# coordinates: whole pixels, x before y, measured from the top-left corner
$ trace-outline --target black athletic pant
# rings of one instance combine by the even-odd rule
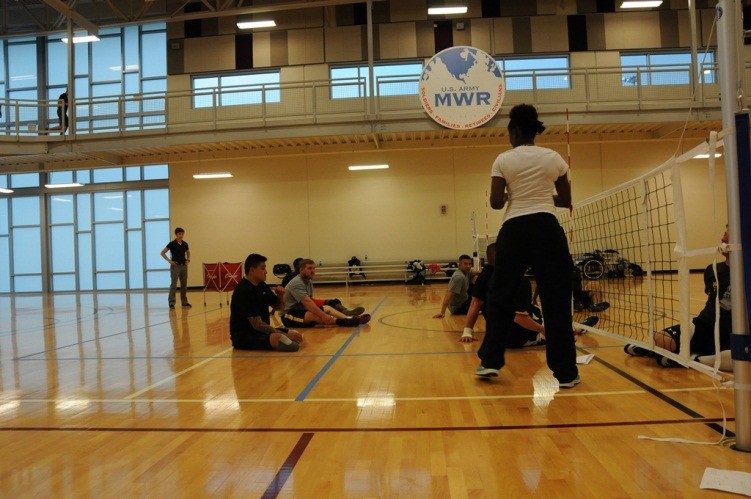
[[[489,284],[487,300],[486,333],[478,354],[483,367],[499,369],[503,366],[507,335],[513,334],[516,292],[527,268],[532,267],[539,291],[546,332],[546,362],[559,382],[569,382],[577,376],[575,341],[572,332],[571,298],[572,294],[571,269],[573,265],[565,234],[554,215],[545,213],[538,213],[510,219],[502,225],[496,243],[496,262],[494,272]]]

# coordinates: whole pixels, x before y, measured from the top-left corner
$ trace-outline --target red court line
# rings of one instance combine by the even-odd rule
[[[376,432],[421,432],[444,431],[480,431],[491,430],[495,431],[582,428],[657,425],[696,424],[722,423],[724,418],[695,418],[691,419],[683,419],[626,421],[580,423],[567,423],[536,425],[511,425],[505,426],[497,425],[475,426],[414,427],[382,427],[360,428],[215,428],[160,428],[86,427],[0,427],[0,432],[52,431],[69,432],[180,432],[213,433],[248,433],[273,432],[314,433],[359,432],[367,433]],[[728,418],[724,421],[734,422],[736,418]]]
[[[276,498],[281,491],[303,453],[313,436],[313,433],[304,433],[300,438],[262,496],[263,499],[271,499]]]

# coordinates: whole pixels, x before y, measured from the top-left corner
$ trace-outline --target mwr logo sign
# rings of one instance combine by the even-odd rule
[[[431,118],[441,125],[453,129],[470,129],[478,127],[490,120],[499,110],[504,99],[505,91],[503,76],[495,60],[488,54],[476,48],[465,46],[458,46],[443,50],[429,60],[422,73],[420,85],[420,99],[425,110]]]

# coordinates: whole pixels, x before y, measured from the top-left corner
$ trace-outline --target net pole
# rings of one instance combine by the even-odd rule
[[[567,107],[565,112],[566,124],[567,147],[567,158],[569,169],[571,166],[571,150],[570,131],[569,114],[569,110]]]
[[[738,32],[738,0],[719,0],[716,6],[719,78],[722,100],[721,108],[722,112],[723,128],[727,130],[735,130],[735,115],[740,109],[739,98],[742,85],[737,63],[738,45],[744,43]],[[734,388],[736,427],[736,449],[751,453],[751,361],[740,359],[734,359],[733,366],[735,378]],[[728,225],[730,245],[738,245],[741,239],[740,200],[736,133],[730,133],[724,138],[727,199]],[[733,336],[748,336],[748,328],[745,304],[744,274],[742,253],[738,251],[730,251],[729,257],[731,274],[732,328]]]
[[[479,240],[476,224],[476,214],[473,210],[471,218],[472,229],[473,245],[473,268],[478,271],[480,270]]]

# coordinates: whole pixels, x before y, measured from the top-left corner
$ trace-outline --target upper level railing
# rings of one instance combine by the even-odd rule
[[[369,98],[365,78],[327,81],[313,81],[224,88],[220,90],[177,91],[122,95],[107,97],[78,98],[69,105],[75,107],[75,123],[68,132],[77,134],[198,131],[330,123],[343,123],[422,118],[423,110],[417,95],[419,75],[407,77],[381,77],[376,82],[376,97]],[[505,106],[521,103],[534,103],[543,113],[567,110],[573,112],[671,110],[687,108],[719,109],[719,86],[716,82],[716,68],[705,69],[692,96],[690,66],[671,66],[646,70],[623,68],[578,69],[567,71],[539,71],[507,72]],[[56,101],[0,100],[0,140],[47,136],[46,140],[70,140],[60,133]],[[358,86],[354,97],[338,98],[340,88]],[[751,76],[751,64],[746,64],[745,81]],[[560,84],[550,85],[551,78]]]

